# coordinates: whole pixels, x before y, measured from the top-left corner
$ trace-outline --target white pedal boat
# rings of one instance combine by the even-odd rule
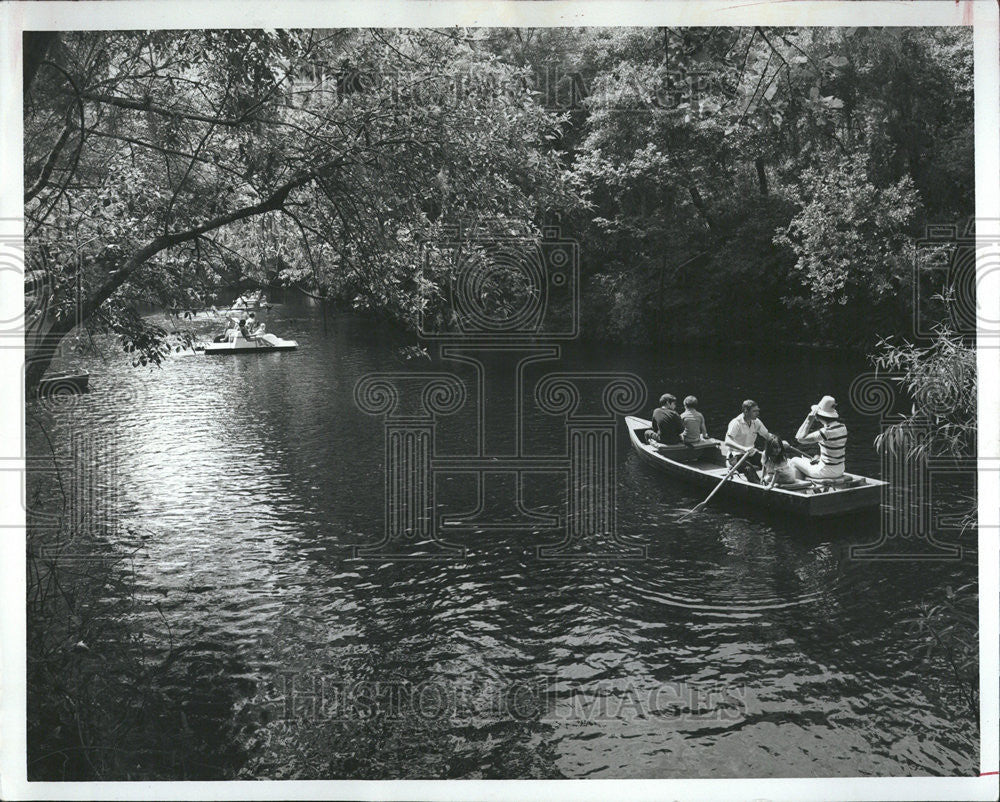
[[[216,355],[240,353],[251,353],[292,350],[297,349],[298,345],[296,341],[280,339],[269,332],[258,337],[247,339],[240,336],[231,342],[213,343],[205,343],[203,347],[205,355]]]

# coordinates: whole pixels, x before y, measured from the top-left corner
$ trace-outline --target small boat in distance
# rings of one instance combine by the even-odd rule
[[[835,516],[879,506],[886,482],[846,472],[842,479],[832,481],[805,480],[792,485],[767,487],[749,482],[740,473],[736,473],[720,488],[719,495],[764,507],[814,518]],[[711,490],[727,475],[728,468],[715,440],[693,446],[650,444],[645,443],[645,433],[652,427],[649,420],[628,416],[625,420],[633,447],[643,461],[681,480],[700,485],[706,490]]]
[[[286,340],[279,338],[272,334],[268,333],[248,339],[238,335],[233,341],[214,343],[204,343],[203,345],[195,346],[196,350],[201,350],[207,355],[220,355],[240,353],[261,353],[265,352],[294,350],[298,348],[297,342],[293,340]]]
[[[267,295],[262,291],[256,291],[239,296],[233,303],[228,310],[221,310],[223,314],[253,311],[272,308],[272,306],[268,301]]]
[[[43,395],[61,394],[66,395],[87,392],[89,387],[89,371],[82,369],[72,369],[47,374],[38,383],[38,394]]]

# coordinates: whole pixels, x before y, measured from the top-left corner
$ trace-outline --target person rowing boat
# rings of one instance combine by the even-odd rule
[[[762,466],[761,455],[756,446],[757,437],[767,437],[770,433],[759,418],[760,410],[759,405],[750,398],[742,403],[742,413],[734,418],[729,424],[724,442],[721,449],[730,466],[736,464],[744,454],[749,453],[748,458],[739,466],[739,471],[751,483],[761,483],[756,469]]]
[[[828,395],[823,397],[819,403],[811,407],[811,411],[802,424],[796,434],[796,440],[801,444],[818,444],[820,451],[819,462],[815,464],[808,457],[795,457],[790,462],[800,476],[809,479],[836,479],[842,477],[845,471],[845,455],[847,439],[847,428],[839,419],[835,399]],[[821,427],[815,431],[809,431],[817,421]]]

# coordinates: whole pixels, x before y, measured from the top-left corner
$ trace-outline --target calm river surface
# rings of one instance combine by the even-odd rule
[[[298,352],[211,358],[198,355],[173,358],[160,369],[134,369],[111,350],[81,360],[91,371],[91,391],[63,409],[32,409],[65,457],[75,430],[97,436],[118,463],[115,518],[122,547],[131,549],[143,602],[135,625],[161,633],[163,618],[192,644],[188,685],[192,699],[213,702],[216,718],[264,722],[256,737],[240,734],[244,772],[279,776],[283,762],[301,776],[499,777],[682,777],[978,774],[978,735],[964,711],[943,701],[941,669],[921,661],[905,623],[920,604],[975,576],[974,537],[962,562],[886,562],[851,560],[847,548],[876,539],[879,520],[820,527],[717,505],[682,523],[678,513],[706,494],[677,484],[639,463],[619,422],[616,460],[618,528],[622,541],[647,548],[645,559],[538,559],[535,546],[560,540],[535,528],[457,533],[467,557],[427,562],[354,558],[352,547],[378,544],[383,532],[384,429],[382,420],[357,409],[354,384],[369,371],[446,370],[471,378],[468,367],[454,361],[400,362],[394,337],[355,317],[330,315],[326,331],[316,308],[290,303],[271,310],[268,330],[300,342]],[[537,370],[628,372],[641,376],[652,396],[698,394],[711,433],[719,436],[745,396],[758,400],[767,427],[790,439],[810,404],[829,392],[846,405],[849,381],[866,367],[859,360],[811,354],[708,354],[681,348],[644,351],[571,345],[559,361],[537,363]],[[848,469],[878,476],[874,419],[849,413]],[[525,436],[532,453],[563,454],[566,434],[560,419],[526,411]],[[488,439],[503,440],[515,406],[513,382],[489,383]],[[461,410],[438,422],[440,451],[455,454],[475,448],[475,422]],[[536,511],[561,512],[564,486],[544,475],[525,489],[526,503]],[[460,513],[468,488],[459,477],[442,479],[438,499]],[[493,485],[485,505],[502,515],[509,486]],[[320,716],[303,693],[321,687],[332,713]],[[29,453],[46,454],[45,440],[29,425]],[[292,711],[295,721],[268,724],[265,711]]]

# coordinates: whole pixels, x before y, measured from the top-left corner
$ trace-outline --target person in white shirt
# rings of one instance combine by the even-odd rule
[[[217,343],[231,342],[238,331],[237,323],[232,318],[228,318],[226,328],[222,334],[214,338],[214,342]]]
[[[721,449],[730,466],[735,464],[747,453],[751,454],[742,463],[738,471],[745,476],[747,480],[753,483],[761,483],[756,469],[761,467],[761,455],[756,447],[757,437],[767,437],[769,432],[759,418],[760,408],[755,401],[748,399],[743,402],[742,413],[733,419],[729,424],[724,442]]]

